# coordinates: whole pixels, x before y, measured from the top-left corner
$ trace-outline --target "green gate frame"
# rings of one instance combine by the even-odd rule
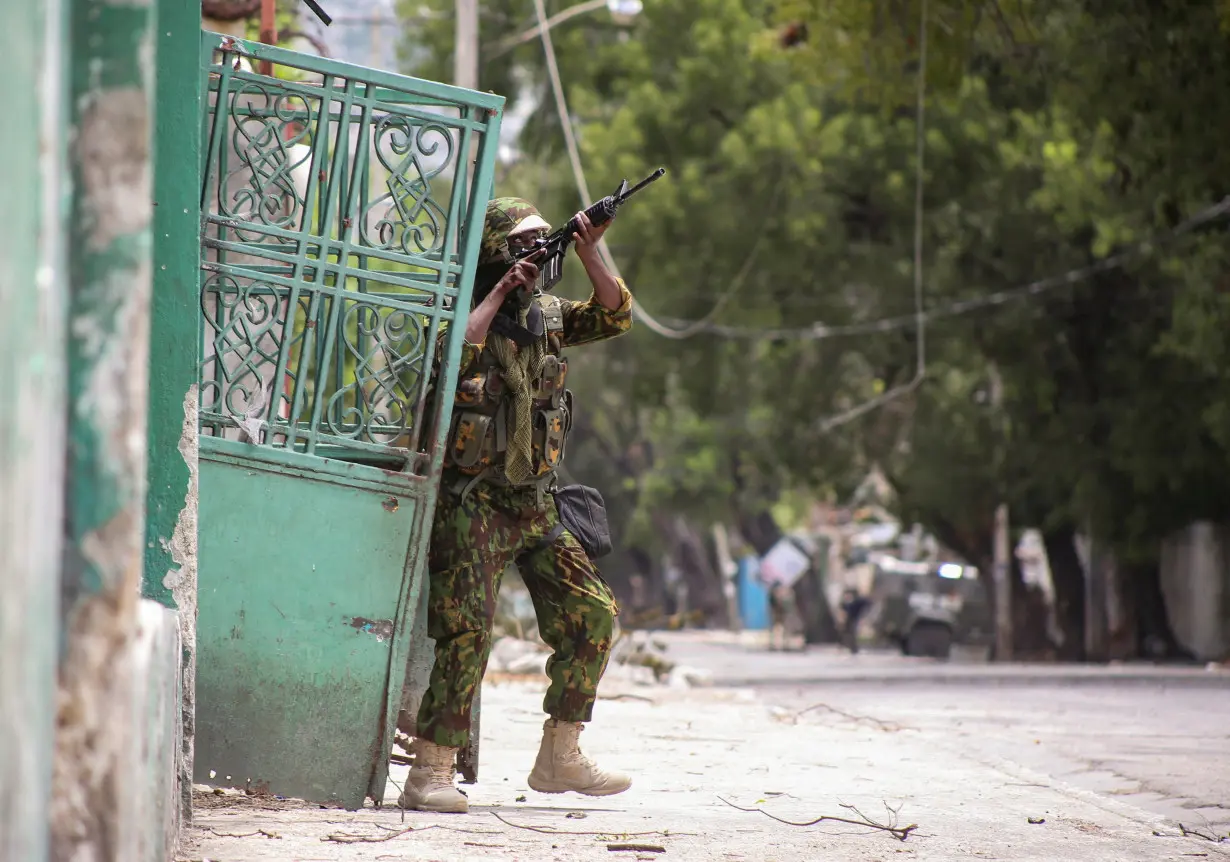
[[[504,98],[368,69],[206,32],[202,40],[200,488],[197,701],[195,779],[209,784],[242,787],[358,808],[366,795],[381,802],[424,577],[425,561],[485,205],[490,195]],[[440,386],[428,387],[438,342]],[[273,77],[253,72],[263,59],[273,64]],[[469,155],[478,144],[473,175]]]

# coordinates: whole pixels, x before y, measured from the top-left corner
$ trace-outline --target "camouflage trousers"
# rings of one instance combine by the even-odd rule
[[[428,633],[435,641],[435,661],[418,715],[418,736],[444,746],[463,747],[468,744],[472,702],[484,674],[491,647],[497,595],[504,570],[511,561],[517,564],[535,607],[540,636],[553,651],[545,666],[550,682],[543,709],[552,718],[568,721],[590,721],[598,685],[609,659],[617,606],[611,591],[575,538],[565,531],[552,545],[544,546],[541,541],[559,522],[553,498],[548,493],[540,509],[535,491],[479,483],[463,501],[450,487],[447,472],[433,524],[429,557]]]

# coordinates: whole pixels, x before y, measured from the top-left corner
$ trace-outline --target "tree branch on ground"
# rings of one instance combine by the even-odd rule
[[[628,693],[621,693],[612,695],[600,695],[599,700],[632,700],[641,701],[652,704],[656,703],[655,699],[645,696]]]
[[[787,721],[791,724],[797,724],[799,719],[806,713],[818,710],[823,710],[858,724],[868,724],[886,732],[895,732],[905,729],[903,725],[890,721],[886,721],[869,716],[861,715],[847,712],[823,703],[817,703],[796,712],[792,712],[777,716],[779,721]]]
[[[1205,832],[1187,827],[1180,822],[1179,827],[1182,837],[1195,837],[1215,843],[1223,843],[1230,842],[1230,834],[1224,835],[1218,835],[1212,832]]]
[[[384,834],[367,834],[339,832],[327,834],[320,841],[344,844],[375,843],[386,842],[413,832],[421,832],[433,829],[441,829],[447,831],[470,834],[489,835],[497,835],[501,833],[488,830],[474,830],[449,827],[436,824],[419,827],[409,827],[397,829],[377,823],[370,823],[377,828],[385,830]]]
[[[641,832],[626,832],[618,830],[592,831],[583,831],[561,830],[548,826],[536,826],[525,824],[518,824],[507,820],[497,812],[491,812],[496,819],[508,826],[543,834],[558,835],[597,836],[615,838],[639,837],[653,835],[660,835],[665,837],[695,835],[694,833],[672,832],[668,830],[656,830]]]
[[[801,822],[786,820],[758,807],[745,807],[737,805],[718,795],[719,800],[737,810],[750,813],[760,813],[780,823],[797,827],[809,827],[824,822],[833,822],[863,827],[888,833],[898,840],[904,842],[912,832],[918,829],[917,823],[902,827],[897,825],[899,810],[884,804],[890,815],[888,823],[882,823],[868,817],[854,806],[845,804],[839,806],[855,816],[851,818],[832,815],[823,815],[808,821]]]
[[[243,838],[254,837],[259,835],[271,839],[281,839],[282,835],[262,829],[251,832],[239,834],[233,833],[221,832],[211,827],[206,830],[218,837]]]

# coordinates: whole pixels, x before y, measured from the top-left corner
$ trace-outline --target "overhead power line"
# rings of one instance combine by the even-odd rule
[[[922,0],[920,12],[919,63],[917,74],[916,120],[916,164],[914,220],[914,257],[913,261],[914,309],[913,319],[916,329],[916,363],[915,374],[907,383],[891,388],[876,396],[837,414],[819,420],[820,431],[826,432],[853,421],[871,411],[912,392],[920,386],[926,375],[926,347],[925,334],[926,320],[923,304],[923,202],[925,167],[925,114],[927,59],[927,0]]]
[[[1120,268],[1135,259],[1145,257],[1161,246],[1199,227],[1214,221],[1230,212],[1230,195],[1219,202],[1204,209],[1174,228],[1094,263],[1014,287],[944,304],[926,310],[922,316],[927,322],[961,315],[1031,297],[1085,281],[1097,275]],[[894,331],[917,325],[917,314],[903,314],[869,321],[832,326],[819,322],[805,327],[779,328],[740,327],[708,323],[699,328],[700,332],[727,338],[766,340],[822,340],[830,338],[870,334]],[[689,321],[666,317],[662,319],[672,325],[685,326]]]
[[[705,333],[726,338],[765,340],[823,340],[828,338],[893,331],[913,327],[916,332],[916,368],[911,380],[843,412],[821,420],[820,427],[826,431],[849,422],[917,388],[926,376],[926,326],[929,322],[1032,297],[1063,286],[1075,284],[1120,267],[1136,257],[1148,254],[1158,245],[1219,218],[1230,211],[1230,196],[1203,210],[1166,233],[1090,265],[1015,287],[929,309],[924,308],[923,241],[923,212],[927,46],[927,0],[922,0],[920,12],[919,57],[916,115],[916,165],[913,279],[914,313],[837,326],[816,323],[806,327],[784,328],[735,327],[711,322],[747,277],[748,261],[708,314],[698,320],[659,320],[634,301],[633,314],[638,321],[662,337],[679,340]],[[592,202],[564,93],[550,31],[553,22],[547,17],[543,0],[534,0],[538,35],[543,45],[551,86],[565,140],[568,158],[583,207]],[[598,245],[600,256],[616,277],[622,275],[604,239]],[[756,244],[750,257],[754,257],[760,243]]]
[[[550,23],[547,17],[543,0],[533,0],[538,23],[538,32],[544,49],[549,77],[559,118],[565,139],[566,150],[583,208],[589,206],[592,200],[584,173],[567,105],[550,32]],[[644,310],[639,304],[634,302],[633,312],[636,319],[658,334],[668,337],[678,337],[671,329],[662,325]],[[604,238],[599,240],[598,251],[603,260],[617,278],[622,278],[619,268],[610,253]]]
[[[565,147],[582,206],[588,206],[593,200],[587,183],[567,105],[550,30],[555,21],[547,16],[543,0],[534,0],[538,36],[542,43],[555,104],[565,140]],[[925,323],[922,305],[921,245],[922,241],[921,218],[923,172],[922,156],[925,140],[922,129],[924,119],[925,89],[926,34],[924,25],[920,48],[917,145],[919,160],[917,168],[915,250],[915,319],[920,326]],[[662,337],[681,340],[706,332],[712,332],[715,325],[710,322],[742,284],[748,275],[746,265],[736,275],[728,289],[718,299],[713,309],[701,320],[684,322],[679,328],[674,328],[659,321],[638,302],[634,302],[634,315],[637,321]],[[599,255],[617,278],[623,276],[604,239],[599,242]],[[919,368],[925,372],[925,339],[919,338]],[[924,24],[926,19],[926,0],[923,1],[922,16]]]

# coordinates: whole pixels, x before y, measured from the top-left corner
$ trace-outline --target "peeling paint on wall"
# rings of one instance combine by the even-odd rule
[[[92,251],[105,251],[117,240],[147,228],[150,220],[151,176],[149,165],[149,122],[148,93],[138,86],[91,95],[82,113],[77,146],[83,197],[87,203],[84,214],[88,245]]]
[[[133,751],[146,741],[145,716],[138,703],[145,680],[136,655],[143,556],[151,266],[150,258],[152,97],[148,64],[152,20],[147,1],[123,5],[75,0],[70,23],[73,102],[69,148],[74,186],[68,240],[70,291],[68,355],[69,419],[65,584],[76,600],[65,606],[65,642],[60,667],[49,825],[53,859],[69,862],[144,861],[136,836],[146,824],[137,822],[149,796],[161,791],[133,767]]]
[[[198,386],[194,383],[186,393],[183,403],[184,419],[178,449],[188,469],[189,477],[183,506],[178,515],[174,532],[170,539],[161,539],[164,548],[170,555],[177,567],[167,571],[162,583],[170,591],[188,626],[185,630],[185,646],[195,651],[195,638],[197,567],[198,457],[199,448],[198,433]]]
[[[66,624],[68,649],[63,658],[58,696],[56,749],[53,767],[53,792],[50,815],[52,859],[70,861],[118,860],[119,794],[124,786],[121,777],[128,766],[120,761],[125,736],[133,731],[126,708],[131,700],[129,688],[132,681],[126,667],[134,637],[134,618],[122,615],[115,594],[95,594],[80,601]]]
[[[148,230],[151,221],[148,94],[137,86],[92,92],[83,108],[76,134],[75,161],[80,171],[79,212],[88,250],[81,256],[82,282],[75,286],[70,330],[76,347],[75,365],[83,375],[72,404],[77,470],[88,462],[88,473],[98,484],[90,490],[99,502],[89,510],[80,499],[72,502],[87,523],[109,509],[107,519],[81,535],[81,552],[103,587],[126,597],[120,611],[132,611],[139,591],[145,469],[145,422],[148,388],[149,281]]]
[[[188,469],[189,477],[183,507],[179,512],[171,540],[159,539],[177,567],[168,570],[163,580],[164,587],[170,591],[178,609],[184,657],[182,672],[182,738],[183,756],[180,766],[180,794],[181,816],[186,823],[191,818],[191,774],[194,755],[197,593],[197,529],[199,486],[198,386],[194,384],[188,389],[183,402],[183,423],[178,449]]]
[[[394,631],[394,622],[388,619],[374,620],[361,617],[348,618],[348,624],[359,632],[374,635],[379,643],[392,639]]]

